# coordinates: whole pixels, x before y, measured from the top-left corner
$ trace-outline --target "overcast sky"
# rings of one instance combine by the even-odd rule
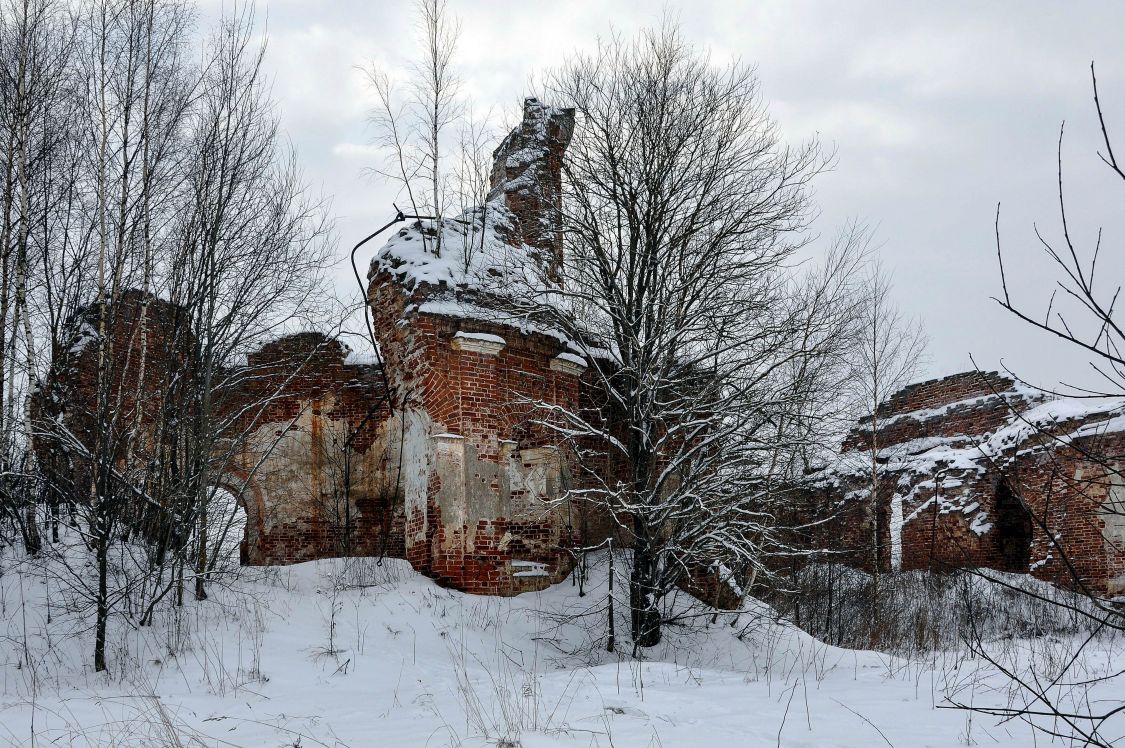
[[[1051,270],[1040,258],[1032,223],[1048,237],[1058,237],[1056,150],[1060,124],[1066,120],[1063,160],[1074,238],[1087,249],[1101,225],[1105,230],[1100,268],[1107,287],[1125,276],[1125,188],[1097,161],[1098,133],[1088,67],[1095,60],[1110,130],[1125,134],[1125,2],[810,2],[741,0],[710,2],[668,2],[688,38],[720,61],[737,56],[756,65],[772,114],[792,142],[816,136],[838,150],[838,165],[815,186],[821,213],[815,228],[825,239],[854,217],[874,226],[884,262],[893,272],[899,306],[921,319],[931,340],[925,377],[971,369],[970,353],[986,369],[1006,363],[1022,375],[1047,383],[1084,377],[1084,358],[1011,319],[989,297],[1000,292],[993,227],[997,203],[1001,203],[1001,229],[1012,290],[1039,314],[1046,308]],[[417,51],[408,2],[277,0],[260,5],[268,21],[268,56],[285,131],[296,147],[310,183],[332,198],[342,260],[352,244],[392,216],[390,187],[362,173],[377,162],[365,119],[373,98],[356,66],[374,63],[399,68]],[[658,20],[662,4],[617,0],[538,3],[525,0],[449,0],[449,9],[462,20],[458,70],[477,111],[509,109],[531,91],[529,79],[616,28],[627,35]],[[218,11],[220,0],[207,0],[205,17]],[[344,263],[337,275],[342,285],[352,276]]]

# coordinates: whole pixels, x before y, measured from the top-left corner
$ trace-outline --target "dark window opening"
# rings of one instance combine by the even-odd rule
[[[996,525],[994,529],[1001,559],[1001,570],[1005,571],[1026,573],[1029,569],[1032,534],[1032,523],[1030,515],[1013,492],[1007,481],[1002,479],[999,483],[996,496]]]

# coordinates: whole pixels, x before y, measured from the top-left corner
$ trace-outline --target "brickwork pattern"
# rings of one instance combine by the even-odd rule
[[[908,386],[896,393],[876,410],[879,449],[926,437],[969,438],[993,431],[1009,421],[1013,410],[1019,413],[1039,400],[1027,393],[1015,390],[1013,380],[995,372],[967,372]],[[844,441],[843,450],[868,450],[872,445],[871,416],[863,418]]]
[[[317,333],[306,333],[279,339],[248,355],[246,364],[217,371],[211,392],[214,411],[240,449],[233,461],[224,453],[217,457],[226,473],[216,477],[223,487],[238,497],[247,514],[243,561],[252,564],[280,564],[341,555],[402,555],[404,514],[385,464],[388,409],[380,372],[377,366],[345,363],[346,349],[337,341]],[[174,439],[164,420],[176,414],[167,407],[182,395],[180,388],[195,377],[193,338],[184,310],[170,303],[130,290],[100,312],[98,307],[83,309],[71,323],[73,341],[55,354],[45,387],[34,401],[34,415],[44,427],[37,429],[36,448],[41,465],[54,476],[53,487],[70,487],[62,501],[88,501],[90,462],[83,458],[101,437],[118,446],[113,458],[119,470],[125,467],[128,431],[140,434],[131,447],[133,464],[143,464],[162,455],[158,439]],[[100,358],[111,407],[108,435],[97,410]],[[345,439],[356,479],[343,489],[339,473]],[[104,345],[96,334],[99,313],[109,322]],[[131,514],[140,523],[153,509],[139,502]],[[57,437],[60,424],[88,451]],[[301,482],[278,477],[296,470],[306,474]],[[287,439],[293,449],[272,454]],[[303,456],[294,466],[294,451]],[[220,434],[220,452],[227,442]]]
[[[475,304],[488,302],[470,289],[407,287],[389,269],[369,276],[368,300],[385,368],[348,363],[340,342],[315,332],[282,337],[248,356],[245,366],[225,370],[212,392],[219,412],[230,417],[230,434],[246,434],[238,461],[223,479],[240,496],[248,518],[243,557],[248,564],[280,564],[348,554],[401,556],[443,584],[478,593],[512,594],[541,588],[564,577],[574,563],[570,549],[593,533],[612,532],[613,522],[559,500],[576,478],[567,454],[540,405],[612,419],[595,393],[598,381],[566,349],[559,337],[488,319],[419,311],[429,301],[465,297]],[[559,220],[562,158],[574,128],[574,112],[526,100],[523,121],[496,149],[489,204],[504,213],[496,228],[501,241],[535,256],[546,283],[558,282],[563,258]],[[77,411],[91,399],[81,377],[69,377],[77,383],[58,400],[63,410]],[[181,357],[153,370],[193,372],[190,358]],[[604,469],[625,470],[619,459],[606,454]],[[128,330],[114,330],[111,339],[127,340]]]
[[[509,325],[430,314],[407,314],[404,309],[420,307],[427,289],[418,289],[408,299],[390,277],[372,278],[372,305],[377,333],[403,407],[425,412],[430,431],[416,438],[442,438],[450,445],[424,449],[442,463],[431,467],[424,497],[409,506],[406,527],[406,557],[416,568],[449,586],[484,594],[508,594],[540,588],[565,576],[573,565],[568,549],[577,542],[572,507],[557,507],[552,501],[560,495],[563,454],[553,433],[536,422],[544,418],[539,403],[575,411],[579,408],[580,377],[551,367],[551,360],[564,350],[558,338],[538,333],[525,334]],[[506,343],[495,355],[454,347],[454,341],[459,333],[496,336]],[[554,484],[531,489],[529,475],[552,472]],[[513,562],[541,565],[532,567],[512,566]],[[548,465],[534,463],[546,454]]]
[[[821,511],[830,510],[834,518],[813,542],[815,546],[839,552],[847,562],[870,570],[876,563],[884,570],[891,569],[891,515],[893,503],[900,500],[903,519],[899,541],[902,569],[986,568],[1028,574],[1059,585],[1115,595],[1125,590],[1125,546],[1119,540],[1124,506],[1119,503],[1117,466],[1125,454],[1125,435],[1096,428],[1102,415],[1094,413],[1036,430],[986,460],[983,456],[972,464],[936,462],[928,473],[887,461],[880,467],[878,496],[870,497],[870,476],[853,469],[823,491]],[[969,372],[904,388],[879,409],[887,424],[879,429],[877,442],[881,450],[901,446],[908,452],[911,441],[939,438],[954,447],[971,449],[1044,398],[1019,390],[1011,380],[996,373]],[[845,441],[842,458],[856,461],[873,442],[868,420],[860,424]],[[1093,427],[1089,435],[1074,439],[1067,436],[1083,426]]]

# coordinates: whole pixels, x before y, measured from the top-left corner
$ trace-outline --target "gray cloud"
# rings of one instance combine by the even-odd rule
[[[1055,152],[1060,122],[1068,120],[1063,162],[1077,237],[1088,244],[1104,224],[1102,272],[1107,286],[1125,276],[1125,222],[1118,208],[1123,193],[1097,161],[1098,135],[1089,85],[1088,63],[1096,59],[1106,112],[1125,134],[1125,54],[1120,43],[1125,5],[1115,2],[1028,3],[748,2],[727,2],[671,3],[688,39],[709,49],[717,60],[736,56],[756,64],[774,116],[792,141],[817,136],[838,149],[838,166],[816,185],[822,213],[816,229],[826,238],[851,217],[874,224],[903,309],[922,318],[932,341],[929,373],[936,376],[968,368],[970,352],[982,366],[996,367],[1002,359],[1019,372],[1042,381],[1089,378],[1078,355],[1007,317],[988,297],[999,292],[992,222],[998,201],[1012,285],[1041,311],[1050,293],[1048,270],[1037,250],[1033,221],[1049,236],[1058,237]],[[394,195],[387,185],[362,173],[375,163],[365,119],[372,98],[357,67],[375,61],[394,68],[409,58],[413,49],[412,17],[406,3],[273,1],[262,6],[268,19],[269,57],[285,128],[313,185],[335,200],[342,259],[352,243],[389,216]],[[450,9],[462,18],[461,74],[478,110],[506,110],[527,92],[530,75],[561,62],[576,48],[588,48],[614,28],[626,35],[659,19],[662,5],[624,0],[543,4],[450,0]],[[338,274],[343,292],[351,292],[350,270],[344,264]],[[218,1],[204,5],[204,16],[218,13]]]

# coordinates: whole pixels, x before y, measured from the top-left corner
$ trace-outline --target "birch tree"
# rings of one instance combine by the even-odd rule
[[[329,320],[324,270],[331,264],[328,223],[323,202],[307,194],[298,169],[295,154],[281,143],[277,118],[263,71],[265,45],[253,43],[254,13],[243,9],[242,14],[224,19],[209,41],[209,63],[201,80],[190,149],[189,192],[169,278],[171,299],[188,311],[194,376],[177,399],[181,404],[173,421],[186,430],[179,439],[185,446],[177,472],[185,512],[195,525],[195,594],[198,600],[206,596],[204,580],[214,565],[213,551],[224,539],[210,536],[208,508],[222,478],[228,474],[263,413],[289,380],[281,377],[274,388],[249,386],[264,373],[232,363],[281,332]],[[230,517],[219,517],[219,530],[229,524]]]
[[[880,577],[884,567],[896,568],[902,553],[893,534],[901,524],[901,498],[892,495],[884,511],[884,489],[882,475],[889,457],[881,452],[884,446],[880,440],[886,401],[896,392],[914,380],[925,360],[926,337],[919,321],[910,319],[903,314],[893,299],[890,277],[880,263],[874,262],[868,267],[859,290],[860,300],[858,324],[856,328],[853,359],[854,363],[850,384],[864,430],[868,498],[867,515],[870,530],[869,563],[872,575],[872,631],[876,631],[879,617]],[[887,559],[884,535],[891,536],[892,559]]]
[[[440,230],[422,235],[428,251],[441,257],[443,232],[440,228],[447,216],[458,215],[483,203],[488,190],[491,162],[485,144],[491,141],[490,115],[478,119],[463,96],[461,80],[457,73],[456,56],[460,38],[460,21],[449,11],[446,0],[418,0],[414,7],[419,52],[403,71],[389,71],[373,63],[363,69],[377,101],[369,116],[375,145],[382,151],[383,162],[372,171],[398,185],[414,214],[433,214]],[[468,267],[475,247],[466,224],[458,223],[458,231],[464,226],[463,257],[458,258]]]
[[[428,209],[440,218],[445,210],[448,197],[442,152],[443,136],[447,128],[457,120],[460,113],[457,98],[460,82],[454,73],[453,62],[461,26],[448,12],[446,0],[419,0],[416,6],[418,31],[423,50],[420,59],[415,62],[411,88],[420,126],[424,173],[430,189]],[[441,255],[441,231],[437,232],[436,254]]]
[[[65,69],[69,98],[53,106],[65,136],[50,177],[58,191],[46,214],[37,280],[37,325],[48,332],[54,367],[79,367],[54,378],[51,387],[82,387],[80,399],[42,394],[43,407],[66,403],[66,418],[40,418],[36,439],[59,465],[39,465],[49,502],[68,504],[79,520],[75,530],[92,557],[93,578],[80,554],[60,554],[67,592],[75,605],[93,612],[95,669],[106,669],[106,622],[118,613],[143,626],[161,601],[182,602],[184,582],[194,582],[196,597],[204,598],[239,509],[224,490],[245,488],[230,475],[269,406],[285,393],[304,362],[296,359],[287,375],[247,365],[245,355],[278,335],[340,319],[325,288],[324,269],[330,264],[331,234],[323,201],[307,192],[292,151],[281,143],[274,104],[263,78],[264,47],[251,42],[257,30],[252,11],[225,18],[209,36],[200,64],[188,59],[195,31],[193,6],[173,0],[93,0],[75,10],[76,45]]]
[[[110,557],[116,531],[136,487],[144,485],[147,462],[137,454],[137,418],[146,398],[144,369],[149,358],[147,312],[153,289],[154,247],[170,223],[182,179],[182,133],[192,88],[192,73],[185,55],[191,19],[190,6],[176,2],[99,0],[82,9],[80,20],[82,32],[78,74],[84,85],[82,123],[86,130],[85,142],[89,190],[86,208],[95,245],[96,296],[91,309],[94,316],[97,363],[92,437],[85,446],[91,468],[88,500],[81,504],[88,519],[87,542],[94,549],[96,572],[94,669],[105,670],[106,624],[118,595],[110,587]],[[121,296],[127,288],[141,287],[140,319],[133,325],[122,318]],[[117,340],[122,329],[133,329],[132,340]],[[128,349],[125,356],[117,347],[123,345]]]
[[[33,462],[30,451],[31,428],[28,391],[38,384],[42,363],[33,299],[39,286],[37,269],[58,237],[56,216],[69,188],[62,172],[68,163],[65,105],[68,99],[69,65],[74,36],[65,5],[49,0],[7,0],[0,14],[0,187],[0,405],[0,504],[20,528],[27,551],[35,553],[41,547],[34,501]]]

